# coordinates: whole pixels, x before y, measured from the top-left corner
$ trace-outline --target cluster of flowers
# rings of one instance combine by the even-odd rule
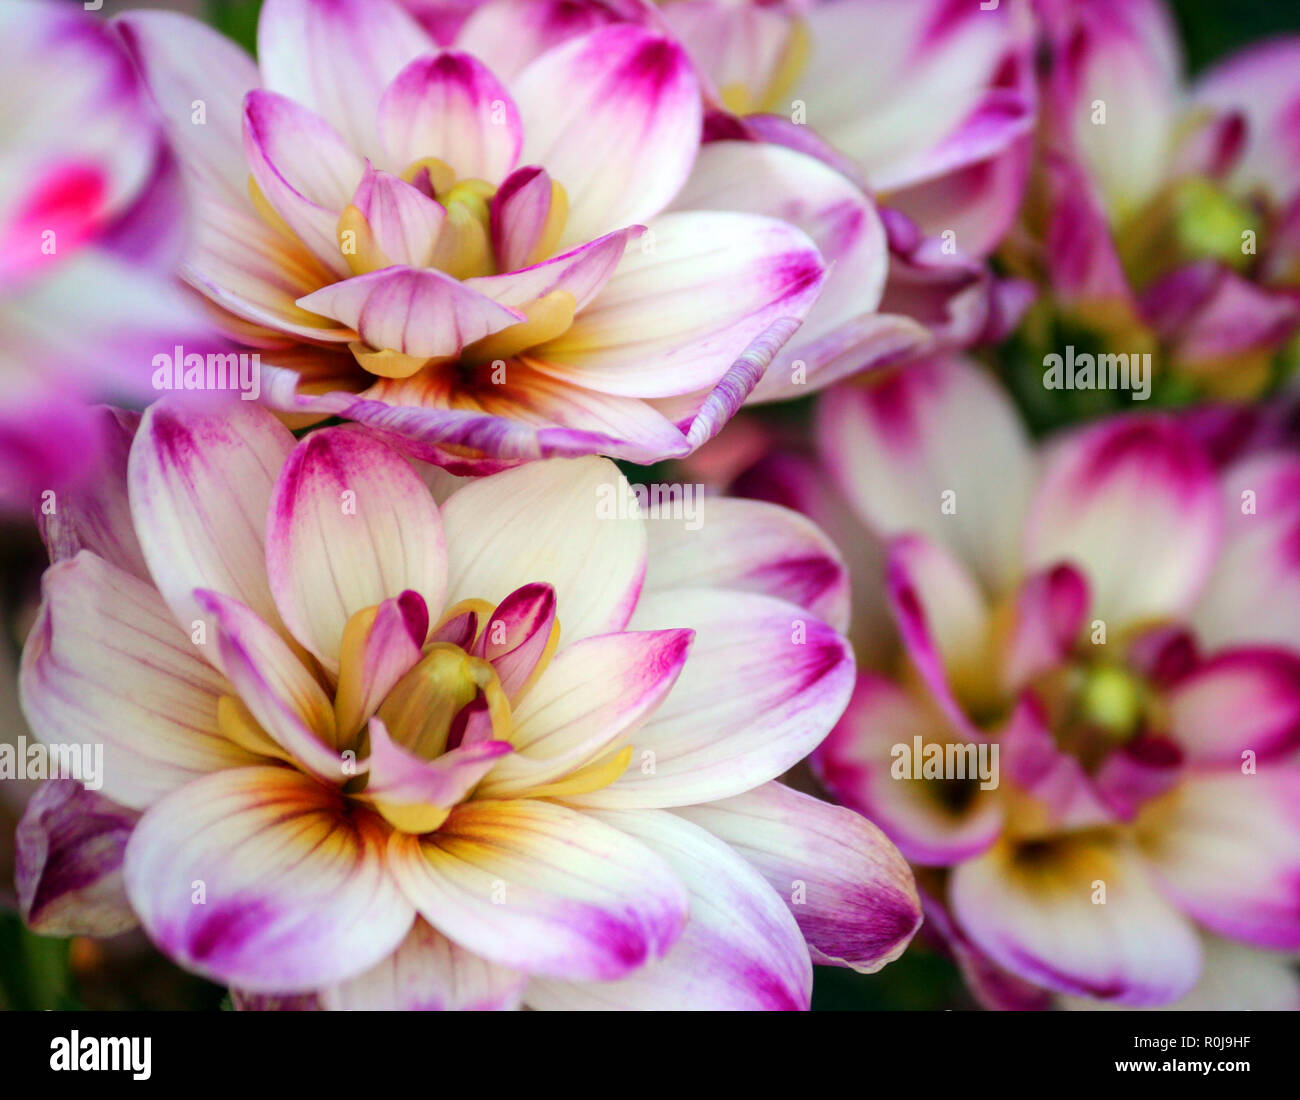
[[[155,9],[105,19],[39,0],[0,7],[0,316],[0,476],[11,508],[34,506],[51,559],[18,677],[24,718],[43,743],[104,745],[96,786],[52,777],[33,795],[17,833],[18,899],[27,923],[46,934],[110,936],[137,926],[179,965],[228,986],[240,1008],[808,1008],[814,963],[874,972],[900,956],[922,925],[987,1007],[1300,1007],[1290,953],[1300,950],[1300,456],[1284,391],[1300,328],[1300,37],[1257,45],[1186,86],[1169,15],[1153,0],[264,0],[253,57],[196,19]],[[1062,361],[1067,337],[1101,358],[1152,361],[1157,410],[1109,416],[1037,442],[998,378],[1012,352]],[[698,508],[650,514],[612,458],[708,482]],[[809,416],[756,409],[816,393]],[[952,774],[967,749],[1000,767]]]

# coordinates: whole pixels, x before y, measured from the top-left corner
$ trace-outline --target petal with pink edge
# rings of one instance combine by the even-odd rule
[[[812,767],[834,799],[877,823],[910,861],[917,864],[947,866],[975,857],[993,843],[1002,829],[1002,811],[996,794],[982,789],[978,780],[940,782],[923,779],[915,746],[944,745],[957,740],[940,712],[928,701],[911,696],[886,678],[867,672],[860,673],[851,700],[841,720],[812,755]]]
[[[523,163],[542,165],[567,191],[571,210],[561,244],[577,244],[630,224],[642,223],[665,207],[688,177],[696,152],[701,128],[700,88],[686,52],[670,39],[633,25],[614,25],[557,46],[530,63],[511,85],[524,125]]]
[[[375,814],[346,804],[343,797],[296,771],[277,767],[234,768],[189,784],[152,808],[139,823],[127,846],[124,874],[128,896],[150,938],[165,954],[192,971],[251,992],[276,993],[310,991],[362,973],[396,948],[412,926],[413,909],[391,880],[385,861],[386,828]]]
[[[618,633],[585,638],[560,650],[531,692],[514,711],[514,732],[510,740],[517,751],[486,779],[480,792],[486,797],[528,797],[530,792],[547,786],[634,739],[636,731],[669,694],[687,662],[693,636],[691,630],[669,630]]]
[[[1201,969],[1200,941],[1192,923],[1162,897],[1136,853],[1106,835],[1079,833],[1017,846],[1003,842],[975,861],[956,867],[949,887],[953,911],[962,928],[985,954],[1011,972],[1061,993],[1089,996],[1123,1005],[1160,1005],[1183,995],[1195,985]],[[1105,905],[1094,902],[1098,889],[1105,889]]]
[[[804,231],[819,249],[830,271],[822,292],[798,332],[756,390],[760,397],[798,396],[788,384],[777,390],[775,378],[789,379],[794,359],[804,362],[803,385],[817,385],[822,368],[831,363],[842,347],[828,336],[876,310],[883,292],[889,254],[884,230],[871,200],[851,181],[813,157],[777,145],[726,141],[704,145],[691,176],[672,203],[673,210],[716,210],[739,211],[780,219]]]
[[[516,167],[523,141],[522,125],[516,105],[500,81],[473,55],[454,50],[445,50],[418,58],[401,71],[385,91],[379,105],[378,124],[383,143],[394,163],[404,166],[425,158],[436,158],[449,165],[460,179],[478,178],[498,185]]]
[[[586,806],[615,809],[668,808],[733,796],[775,778],[799,761],[820,742],[843,711],[853,686],[853,656],[845,638],[794,604],[755,593],[693,588],[646,594],[631,623],[635,629],[666,629],[685,626],[697,631],[690,657],[672,692],[635,736],[637,764],[609,787],[574,798]]]
[[[492,663],[505,693],[512,704],[516,704],[530,685],[551,643],[556,624],[556,595],[553,587],[548,584],[530,584],[517,589],[502,601],[486,622],[480,642],[483,657]]]
[[[339,321],[355,330],[366,345],[375,350],[394,350],[418,359],[457,355],[466,345],[525,320],[524,314],[500,304],[442,271],[428,268],[391,267],[334,283],[299,300],[300,307]]]
[[[780,897],[755,869],[707,830],[671,814],[656,811],[622,812],[603,811],[592,816],[635,839],[666,861],[685,885],[690,897],[690,918],[680,938],[665,957],[616,982],[533,981],[525,992],[525,1003],[534,1008],[648,1010],[686,1007],[699,1010],[802,1010],[809,1006],[813,972],[802,934]]]
[[[771,887],[786,900],[817,962],[850,967],[860,973],[873,973],[902,954],[920,924],[922,912],[911,872],[899,851],[873,824],[848,809],[834,806],[777,783],[769,783],[739,796],[674,811],[725,841],[762,874]]]
[[[826,269],[816,247],[802,231],[783,222],[737,211],[673,212],[656,219],[638,245],[631,245],[614,275],[564,334],[531,350],[529,360],[539,370],[566,381],[606,393],[645,397],[665,397],[693,392],[714,385],[750,344],[779,320],[805,318],[825,283]]]
[[[1257,772],[1247,772],[1242,768],[1194,776],[1160,802],[1152,805],[1138,822],[1143,852],[1155,867],[1164,891],[1180,906],[1213,932],[1261,947],[1294,951],[1300,947],[1300,770],[1293,764],[1263,764]]]
[[[905,369],[882,374],[877,381],[837,389],[818,403],[816,430],[823,459],[838,487],[860,518],[879,534],[887,536],[910,531],[923,534],[952,549],[992,593],[1004,592],[1018,575],[1019,555],[1015,534],[1020,530],[1033,476],[1033,459],[1027,435],[1009,401],[989,377],[968,361],[956,358],[934,358],[908,364]],[[944,494],[950,492],[956,509],[943,510]]]
[[[505,967],[574,980],[608,980],[621,977],[663,956],[680,936],[687,919],[688,895],[669,863],[640,842],[590,816],[560,805],[528,800],[474,802],[458,807],[439,831],[422,838],[394,833],[389,858],[395,877],[422,916],[461,947]]]
[[[132,809],[145,808],[165,794],[208,772],[255,762],[257,758],[218,733],[217,703],[230,689],[175,622],[155,589],[85,551],[70,560],[50,566],[43,577],[43,604],[24,648],[19,683],[23,712],[34,733],[49,745],[103,744],[103,794]]]
[[[1276,452],[1242,460],[1232,465],[1221,477],[1224,501],[1225,541],[1207,588],[1191,615],[1199,639],[1211,647],[1249,643],[1271,643],[1300,650],[1300,458]]]
[[[391,174],[375,170],[368,165],[366,171],[351,201],[364,218],[374,236],[374,242],[382,256],[378,260],[383,266],[398,265],[422,267],[430,263],[447,212],[441,205],[410,184]]]
[[[618,510],[619,495],[631,493],[623,474],[607,459],[587,458],[530,464],[466,484],[449,498],[441,510],[448,548],[447,604],[474,597],[498,603],[524,583],[546,583],[554,587],[564,643],[625,628],[639,598],[646,567],[646,523],[639,515]]]
[[[234,687],[237,697],[265,732],[296,761],[326,783],[341,785],[346,779],[343,760],[333,746],[337,739],[333,707],[323,688],[280,635],[240,602],[206,590],[195,590],[199,604],[213,624],[211,643],[216,646],[218,664]]]
[[[1070,560],[1085,572],[1092,590],[1092,613],[1108,622],[1111,629],[1188,611],[1204,586],[1219,551],[1222,529],[1221,504],[1214,474],[1202,449],[1174,421],[1158,417],[1138,416],[1115,419],[1080,431],[1060,443],[1049,456],[1031,508],[1025,538],[1026,556],[1029,566],[1044,566]]]
[[[338,221],[364,175],[365,163],[324,119],[297,103],[273,92],[259,90],[249,93],[244,106],[243,146],[254,180],[268,203],[314,255],[336,274],[346,275],[351,271],[342,252]]]
[[[764,502],[722,497],[703,498],[702,487],[697,486],[694,502],[686,499],[666,501],[647,529],[649,540],[646,592],[667,592],[680,587],[710,587],[762,593],[795,603],[839,630],[847,629],[849,614],[849,577],[837,546],[812,521],[794,511]]]
[[[1164,695],[1169,733],[1194,762],[1238,766],[1247,750],[1261,761],[1287,756],[1300,747],[1300,657],[1288,649],[1237,648],[1217,653],[1171,687]]]
[[[275,478],[293,447],[293,436],[273,415],[256,405],[237,401],[220,413],[204,414],[164,400],[150,407],[143,416],[131,450],[128,472],[131,512],[144,556],[156,585],[181,624],[186,628],[204,616],[192,592],[203,587],[238,599],[271,624],[280,622],[266,577],[265,550],[267,511]]]
[[[353,614],[413,589],[429,607],[441,607],[446,578],[446,546],[438,513],[427,488],[405,460],[375,437],[353,429],[330,428],[311,433],[294,449],[277,480],[269,511],[266,563],[271,586],[279,611],[296,638],[331,670],[337,672],[344,629]]]
[[[376,121],[382,94],[399,72],[416,57],[437,49],[431,38],[402,6],[389,0],[265,0],[258,25],[257,53],[267,88],[299,102],[329,121],[356,151],[378,165],[400,171],[405,166],[386,163]]]
[[[330,1010],[353,1011],[480,1011],[518,1008],[527,975],[495,965],[456,945],[419,917],[397,950],[366,972],[339,985],[320,991],[321,1007]]]

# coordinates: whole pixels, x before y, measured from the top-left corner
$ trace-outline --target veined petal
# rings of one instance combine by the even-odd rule
[[[693,637],[691,630],[629,632],[589,637],[561,649],[527,697],[515,709],[512,743],[517,751],[486,779],[481,790],[484,798],[525,797],[531,789],[545,786],[579,769],[614,748],[622,747],[670,692],[686,664]]]
[[[379,132],[392,162],[404,166],[425,158],[437,158],[451,167],[460,179],[477,178],[498,185],[516,167],[523,141],[522,125],[516,105],[500,81],[475,56],[456,50],[444,50],[412,60],[393,80],[378,105]]]
[[[243,145],[256,184],[266,201],[316,257],[337,275],[351,273],[343,254],[338,229],[339,218],[363,178],[365,163],[323,118],[294,101],[270,91],[255,90],[245,98]]]
[[[48,745],[80,745],[87,740],[104,745],[103,793],[125,806],[139,810],[204,773],[251,763],[258,759],[218,733],[217,704],[230,689],[171,616],[156,589],[85,551],[70,560],[55,564],[43,575],[43,605],[24,648],[19,684],[23,711],[32,730]]]
[[[395,949],[410,929],[414,910],[392,882],[385,866],[386,826],[368,810],[346,806],[343,797],[296,771],[276,766],[231,769],[191,783],[154,806],[140,821],[127,846],[124,874],[128,895],[149,937],[170,957],[195,972],[252,992],[285,993],[315,990],[361,973]]]
[[[825,282],[826,269],[814,244],[801,230],[783,222],[743,212],[673,212],[657,218],[639,244],[630,247],[615,274],[564,334],[532,350],[529,362],[548,374],[601,392],[646,397],[663,397],[694,392],[715,384],[754,340],[780,319],[805,317]]]
[[[392,80],[412,59],[437,49],[433,40],[400,5],[389,0],[331,0],[327,4],[309,0],[268,0],[262,6],[258,29],[257,53],[267,88],[301,103],[329,121],[357,152],[379,165],[400,170],[404,165],[390,165],[385,161],[376,122],[381,96]]]
[[[780,219],[802,229],[817,246],[829,271],[822,293],[810,309],[796,337],[787,346],[768,373],[783,378],[789,377],[792,362],[802,360],[807,382],[814,384],[820,371],[841,350],[838,343],[825,338],[876,309],[883,293],[889,256],[884,229],[871,201],[856,184],[811,156],[775,144],[723,141],[706,144],[701,151],[691,176],[673,202],[672,209],[738,211]],[[760,382],[760,397],[767,388]]]
[[[666,862],[685,885],[690,897],[690,918],[680,938],[665,957],[618,981],[577,983],[535,979],[524,994],[531,1008],[590,1009],[800,1010],[809,1007],[812,979],[808,950],[799,929],[779,896],[749,864],[705,829],[673,815],[655,811],[598,811],[591,816],[644,844]]]
[[[138,924],[125,895],[121,871],[124,849],[138,816],[69,778],[47,780],[38,787],[29,800],[15,834],[15,882],[20,912],[29,929],[45,936],[114,936]]]
[[[397,266],[342,280],[300,299],[298,304],[307,310],[338,320],[356,331],[366,346],[377,351],[394,350],[417,359],[456,355],[467,345],[526,319],[522,313],[504,306],[440,270]]]
[[[793,604],[755,593],[694,588],[643,595],[632,622],[635,629],[665,629],[685,626],[697,631],[690,658],[671,693],[636,735],[636,765],[610,786],[573,799],[596,808],[636,809],[680,806],[732,796],[777,777],[805,756],[821,741],[845,707],[853,685],[853,656],[846,641],[836,631]]]
[[[960,865],[953,873],[950,890],[953,912],[974,943],[998,964],[1020,976],[1061,993],[1083,995],[1124,1005],[1162,1004],[1183,995],[1196,983],[1201,967],[1200,943],[1193,925],[1159,894],[1136,853],[1107,837],[1081,833],[1020,847],[1004,842],[976,860]],[[1105,889],[1105,905],[1093,902],[1099,888]]]
[[[608,980],[621,977],[663,956],[678,938],[687,920],[688,894],[669,864],[643,844],[587,815],[559,805],[527,800],[473,802],[456,808],[438,832],[422,838],[395,833],[388,854],[395,878],[422,916],[460,946],[505,967],[574,980]]]
[[[495,965],[456,945],[419,917],[406,937],[393,953],[362,974],[320,993],[321,1006],[328,1010],[357,1011],[471,1011],[517,1008],[527,979],[525,974]]]
[[[1080,431],[1060,443],[1048,460],[1034,498],[1026,532],[1026,559],[1029,566],[1048,565],[1064,560],[1076,563],[1088,577],[1093,597],[1093,613],[1113,628],[1188,611],[1206,582],[1220,547],[1222,528],[1219,493],[1209,462],[1201,449],[1173,420],[1141,416],[1115,419]]]
[[[636,605],[646,569],[646,532],[643,518],[603,506],[616,503],[620,492],[631,494],[624,477],[608,459],[590,458],[533,463],[468,483],[452,495],[441,509],[448,550],[447,603],[475,597],[498,603],[525,583],[547,583],[554,587],[566,645],[585,637],[624,629]]]
[[[375,170],[367,165],[365,174],[350,202],[362,216],[381,255],[375,259],[384,267],[395,265],[422,267],[429,264],[446,215],[444,207],[412,185],[389,173]]]
[[[128,471],[131,512],[144,556],[156,585],[183,628],[204,618],[193,591],[202,587],[236,598],[274,626],[280,622],[266,577],[265,548],[267,513],[274,480],[293,447],[293,436],[272,414],[254,404],[238,402],[210,416],[164,400],[150,407],[143,416],[131,450]]]
[[[200,588],[195,594],[200,607],[213,622],[212,638],[218,655],[217,663],[234,687],[239,700],[266,733],[301,765],[325,782],[341,785],[346,779],[342,758],[336,750],[337,734],[331,702],[317,681],[277,632],[239,601]]]
[[[521,161],[541,165],[564,187],[570,199],[570,214],[561,244],[574,245],[627,225],[641,223],[664,208],[688,176],[698,145],[701,123],[700,87],[684,49],[668,38],[631,24],[604,27],[547,51],[521,72],[512,84],[523,121],[525,138]],[[594,162],[590,152],[597,147],[603,152]]]
[[[724,840],[761,873],[770,886],[786,900],[817,962],[847,966],[862,973],[873,973],[902,954],[920,924],[921,911],[913,876],[901,854],[873,824],[856,814],[773,782],[729,799],[681,808],[674,812]]]
[[[762,593],[795,603],[841,631],[848,627],[849,577],[837,546],[810,520],[794,511],[764,502],[722,497],[704,498],[701,486],[696,486],[697,493],[693,503],[689,500],[665,502],[660,506],[674,514],[657,516],[646,525],[649,539],[646,592],[667,592],[680,587],[710,587]]]
[[[446,547],[438,512],[426,487],[407,462],[379,440],[357,430],[332,428],[310,433],[291,453],[276,483],[269,511],[266,563],[275,602],[294,636],[332,672],[337,672],[345,627],[355,613],[413,589],[431,607],[441,607],[446,578]]]

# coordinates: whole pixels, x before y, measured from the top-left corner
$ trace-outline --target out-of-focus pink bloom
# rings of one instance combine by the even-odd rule
[[[826,269],[812,240],[791,224],[734,207],[692,208],[681,197],[696,161],[702,109],[698,79],[682,47],[662,33],[631,23],[601,26],[533,57],[517,71],[493,71],[469,50],[441,48],[392,0],[267,0],[259,24],[259,64],[205,26],[174,14],[138,12],[117,22],[163,112],[200,205],[199,241],[185,261],[184,277],[224,310],[232,332],[262,351],[263,389],[275,407],[309,415],[347,417],[405,439],[414,453],[462,472],[483,472],[539,457],[601,453],[640,462],[687,454],[723,425],[819,295]],[[210,56],[219,79],[193,71],[195,54]],[[190,124],[194,100],[206,102],[206,125]]]
[[[1269,382],[1272,358],[1300,323],[1300,38],[1277,39],[1251,47],[1220,63],[1191,86],[1184,84],[1179,46],[1170,16],[1160,0],[1038,0],[1047,59],[1043,81],[1044,156],[1025,224],[1008,255],[1050,285],[1065,314],[1129,346],[1160,344],[1169,366],[1208,389],[1226,396],[1250,395]]]
[[[704,147],[677,205],[721,205],[788,220],[808,232],[832,267],[822,296],[756,387],[750,401],[783,400],[937,345],[962,346],[1008,333],[1028,304],[1028,283],[994,280],[982,261],[1012,222],[1026,180],[1034,91],[1029,69],[1030,25],[1024,3],[1009,0],[994,11],[930,0],[843,0],[831,3],[775,3],[678,0],[656,6],[636,0],[489,0],[479,4],[457,33],[457,45],[488,60],[497,72],[516,71],[539,53],[591,28],[618,22],[665,28],[686,45],[701,76],[705,105]]]
[[[812,958],[870,972],[902,952],[921,915],[909,870],[893,846],[866,820],[773,782],[824,738],[852,693],[853,658],[844,636],[848,580],[834,547],[805,517],[764,503],[710,498],[696,511],[642,512],[614,464],[599,458],[543,461],[463,483],[436,469],[424,480],[407,460],[362,427],[326,428],[297,441],[265,408],[243,404],[224,416],[204,415],[160,402],[138,422],[112,418],[119,445],[88,505],[63,511],[44,530],[53,555],[19,680],[30,727],[48,744],[103,743],[102,789],[93,795],[51,786],[32,801],[20,833],[19,897],[36,927],[105,932],[138,923],[179,964],[233,987],[248,1008],[308,1002],[329,1007],[808,1007]]]
[[[5,335],[0,353],[0,508],[27,506],[32,493],[68,484],[93,460],[99,444],[85,401],[109,396],[138,402],[152,393],[153,355],[204,335],[201,312],[167,281],[184,241],[185,211],[175,166],[128,57],[104,26],[70,6],[15,0],[0,9],[0,320]]]
[[[1300,994],[1287,957],[1300,943],[1300,460],[1293,451],[1260,453],[1218,471],[1194,436],[1172,417],[1133,415],[1101,421],[1036,449],[1004,395],[984,373],[966,362],[936,358],[836,392],[820,404],[816,433],[824,465],[772,455],[741,486],[803,509],[855,556],[855,635],[864,669],[845,717],[813,758],[826,789],[879,824],[923,873],[922,893],[977,993],[991,1005],[1033,1004],[1062,995],[1127,1006],[1215,998],[1215,1007],[1298,1007]],[[993,774],[973,779],[977,759]]]

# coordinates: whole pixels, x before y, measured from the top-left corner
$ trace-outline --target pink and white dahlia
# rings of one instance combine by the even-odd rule
[[[66,484],[90,463],[99,443],[84,402],[109,396],[138,400],[150,392],[153,355],[203,335],[202,317],[169,282],[183,242],[185,212],[175,166],[130,61],[114,37],[100,23],[66,5],[13,0],[0,9],[0,326],[5,334],[0,356],[0,506],[26,507],[31,493]]]
[[[1199,1004],[1204,1007],[1299,1007],[1300,989],[1288,964],[1300,944],[1300,467],[1294,451],[1255,454],[1218,472],[1201,444],[1174,418],[1140,415],[1103,420],[1038,448],[1030,444],[1006,396],[982,372],[959,360],[928,360],[868,384],[842,387],[820,407],[817,439],[840,500],[832,499],[818,468],[801,459],[771,457],[750,478],[771,497],[800,505],[857,554],[855,623],[864,665],[849,709],[813,759],[827,790],[883,827],[921,874],[921,892],[978,994],[991,1005],[1042,1005],[1055,996],[1076,1004]],[[866,606],[883,589],[884,607]]]
[[[222,310],[232,333],[261,352],[264,390],[275,407],[313,417],[341,416],[405,438],[413,452],[461,472],[483,472],[539,457],[602,453],[642,463],[688,453],[717,431],[757,382],[770,358],[808,312],[824,281],[825,266],[809,236],[784,221],[723,207],[684,209],[679,196],[696,160],[702,115],[700,86],[684,49],[662,33],[633,24],[608,25],[549,49],[507,79],[466,49],[443,49],[393,0],[268,0],[261,11],[257,62],[193,19],[142,11],[116,21],[168,123],[200,211],[199,238],[184,263],[184,278]],[[197,55],[211,59],[200,74],[192,62]]]
[[[785,400],[936,345],[964,345],[1008,331],[1028,302],[1028,283],[994,280],[982,262],[1012,222],[1027,176],[1034,89],[1029,69],[1030,25],[1019,0],[986,13],[974,5],[893,0],[843,0],[837,3],[777,3],[675,0],[657,6],[636,0],[488,0],[478,3],[456,31],[455,45],[485,59],[497,73],[516,73],[532,58],[596,27],[620,23],[662,28],[682,42],[696,64],[705,106],[704,145],[676,206],[741,209],[791,222],[811,236],[831,268],[821,297],[757,385],[750,401]]]
[[[1008,254],[1025,272],[1049,284],[1063,314],[1134,350],[1159,345],[1166,366],[1199,387],[1226,396],[1254,395],[1271,380],[1274,356],[1300,326],[1300,40],[1293,36],[1257,44],[1221,62],[1189,86],[1184,79],[1177,35],[1167,8],[1158,0],[1038,0],[1048,63],[1043,88],[1044,158],[1022,232]]]
[[[103,932],[139,923],[160,949],[183,966],[232,987],[247,1007],[808,1007],[813,959],[871,971],[900,954],[920,920],[911,872],[893,846],[863,818],[773,782],[826,736],[852,692],[853,657],[843,636],[847,577],[832,545],[802,516],[761,503],[710,498],[702,524],[644,518],[614,464],[597,458],[539,462],[461,484],[438,502],[409,461],[361,427],[324,428],[297,442],[268,410],[246,405],[218,418],[162,404],[117,423],[123,447],[94,497],[106,505],[93,524],[61,519],[21,672],[22,707],[35,734],[49,743],[103,742],[102,790],[52,783],[32,801],[20,834],[19,892],[35,927]]]

